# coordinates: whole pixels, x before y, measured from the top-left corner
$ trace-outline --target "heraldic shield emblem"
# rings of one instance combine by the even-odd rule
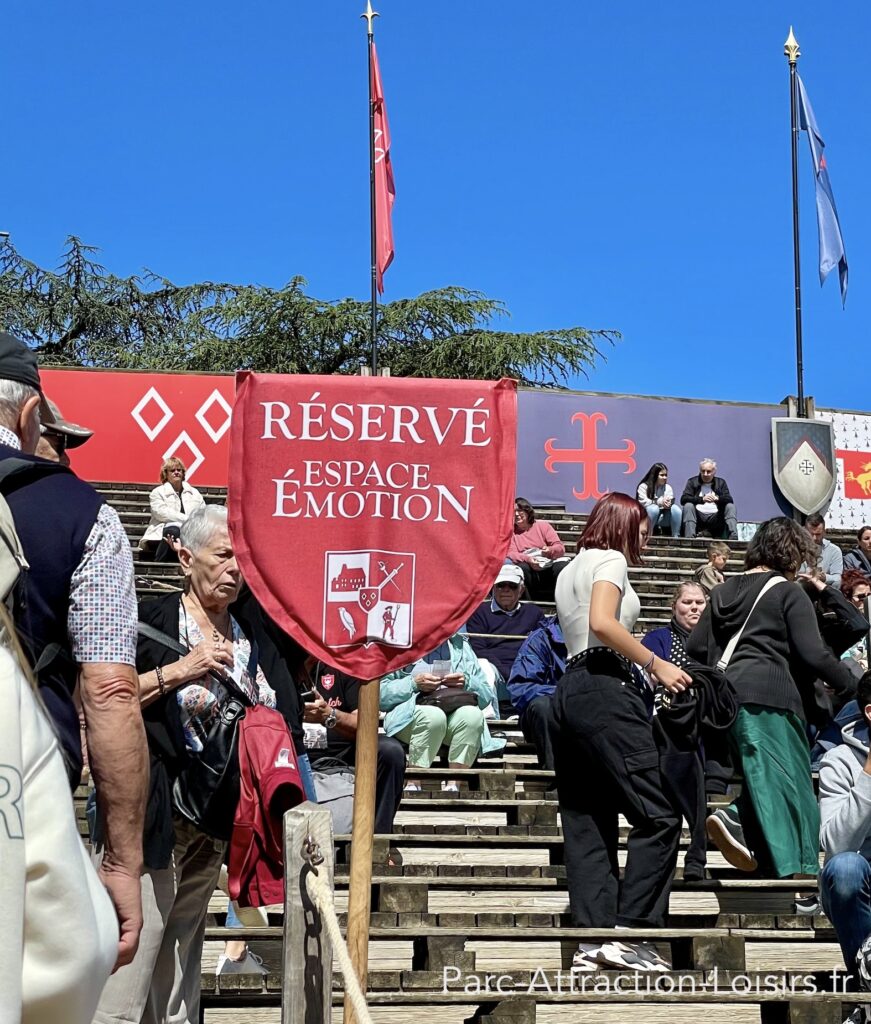
[[[806,516],[819,511],[830,501],[836,487],[836,461],[833,428],[830,422],[798,418],[772,418],[772,454],[774,478],[780,490],[793,507]]]

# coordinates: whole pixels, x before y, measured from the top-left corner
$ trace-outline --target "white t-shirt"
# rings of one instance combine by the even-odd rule
[[[567,647],[568,657],[572,657],[592,647],[603,646],[602,642],[589,628],[590,603],[594,582],[606,581],[616,586],[620,592],[617,613],[617,618],[626,629],[632,631],[640,613],[640,601],[629,582],[627,563],[623,553],[608,549],[582,549],[558,576],[556,584],[556,606],[560,624]]]
[[[117,955],[118,923],[113,906],[92,865],[77,831],[74,807],[60,750],[50,725],[14,660],[5,648],[0,648],[0,794],[0,946],[4,954],[4,976],[0,1006],[0,1024],[89,1024]]]

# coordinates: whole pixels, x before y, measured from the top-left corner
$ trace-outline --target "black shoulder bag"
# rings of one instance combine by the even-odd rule
[[[247,707],[253,706],[250,697],[236,688],[233,679],[210,672],[211,676],[233,692],[224,701],[210,727],[201,752],[189,753],[189,761],[173,782],[172,796],[174,809],[203,832],[220,840],[229,841],[239,797],[238,730]],[[140,621],[137,632],[183,656],[191,652],[186,646],[162,631]],[[248,668],[249,674],[256,675],[256,649],[252,644],[252,659]]]

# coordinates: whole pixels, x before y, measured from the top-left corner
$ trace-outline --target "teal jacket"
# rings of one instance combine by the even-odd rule
[[[386,735],[394,736],[405,728],[411,721],[416,703],[417,691],[414,686],[413,676],[417,673],[424,671],[427,659],[422,659],[413,664],[383,677],[380,687],[380,707],[386,714],[383,725]],[[467,636],[455,633],[447,642],[450,652],[451,670],[465,674],[465,688],[476,695],[479,708],[484,709],[495,700],[495,695],[485,678]],[[483,727],[481,753],[490,753],[502,749],[505,745],[505,739],[491,737],[485,720]]]

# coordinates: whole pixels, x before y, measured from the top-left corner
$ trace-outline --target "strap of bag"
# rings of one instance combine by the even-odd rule
[[[740,628],[730,639],[717,665],[718,669],[725,672],[750,618],[762,597],[771,589],[778,584],[787,582],[783,576],[775,576],[764,584],[753,603],[748,614]]]
[[[149,624],[140,621],[136,624],[139,635],[144,636],[182,656],[189,654],[191,650],[179,641],[166,633]],[[243,703],[247,706],[254,706],[250,696],[236,684],[235,680],[230,676],[222,676],[213,670],[209,670],[208,675],[225,687],[231,690],[243,699]]]

